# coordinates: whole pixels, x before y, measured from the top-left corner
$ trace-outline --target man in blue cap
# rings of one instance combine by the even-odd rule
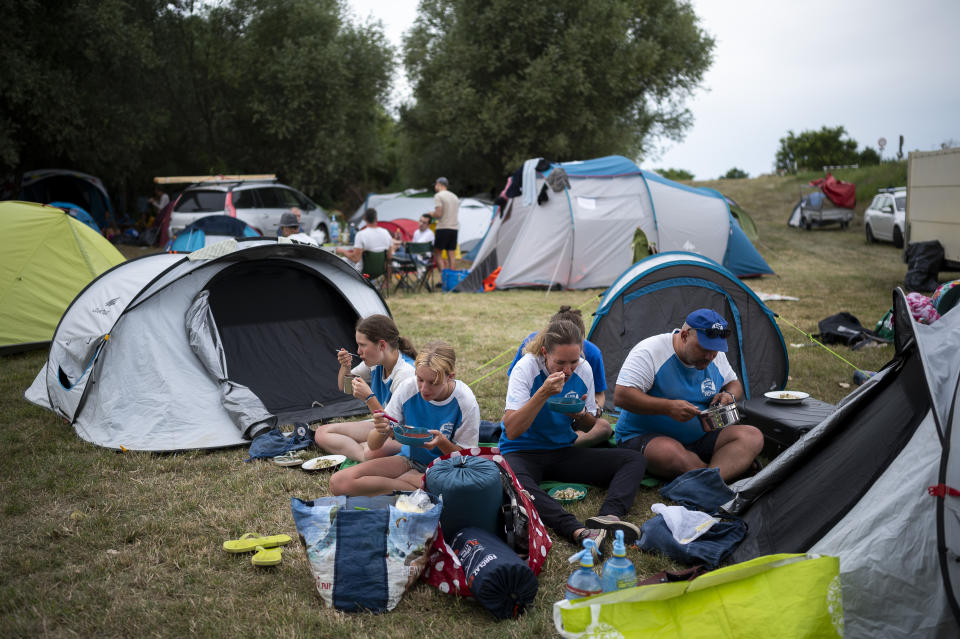
[[[725,356],[730,331],[726,320],[714,310],[703,308],[689,314],[681,328],[642,340],[630,351],[619,373],[614,393],[614,404],[622,409],[615,433],[618,446],[637,450],[646,456],[649,472],[668,480],[696,468],[717,467],[724,482],[736,478],[750,468],[763,446],[763,435],[756,427],[741,424],[731,425],[719,430],[709,430],[699,418],[700,412],[713,405],[734,403],[743,396],[743,388]]]

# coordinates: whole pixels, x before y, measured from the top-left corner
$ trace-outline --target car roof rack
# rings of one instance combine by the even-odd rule
[[[275,174],[222,174],[218,175],[194,176],[182,176],[154,177],[155,184],[178,184],[238,182],[253,181],[269,181],[276,182],[277,178]]]

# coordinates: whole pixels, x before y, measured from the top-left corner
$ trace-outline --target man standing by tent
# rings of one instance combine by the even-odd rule
[[[730,331],[724,318],[712,309],[699,309],[689,314],[681,329],[644,339],[631,349],[620,371],[614,393],[614,402],[622,411],[615,433],[618,446],[639,451],[645,455],[650,472],[668,480],[696,468],[717,467],[724,482],[736,478],[748,469],[762,449],[764,441],[761,431],[753,426],[737,424],[718,430],[708,430],[699,419],[699,413],[709,406],[733,403],[743,396],[743,387],[725,356]]]
[[[441,271],[446,268],[455,269],[455,253],[457,246],[459,223],[458,224],[459,199],[453,192],[449,191],[449,183],[446,177],[438,177],[434,186],[436,193],[434,197],[435,207],[433,216],[437,221],[434,246],[437,264]],[[447,256],[445,260],[442,254],[442,250],[446,250]]]

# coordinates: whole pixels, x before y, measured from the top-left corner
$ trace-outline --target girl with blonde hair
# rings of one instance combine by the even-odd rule
[[[477,446],[480,416],[477,401],[468,386],[455,378],[455,354],[453,348],[443,341],[429,343],[418,355],[415,364],[415,377],[405,381],[395,388],[385,411],[375,413],[367,443],[372,454],[388,445],[397,445],[393,432],[394,422],[387,415],[400,424],[428,428],[432,436],[423,447],[402,446],[398,454],[387,457],[374,458],[336,473],[330,478],[330,490],[334,495],[369,496],[419,488],[425,468],[439,456],[463,449]]]

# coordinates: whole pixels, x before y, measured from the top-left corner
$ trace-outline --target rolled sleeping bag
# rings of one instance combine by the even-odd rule
[[[452,539],[463,527],[472,526],[496,534],[498,514],[503,501],[503,490],[498,466],[492,461],[480,457],[460,456],[437,461],[426,473],[426,485],[428,492],[443,497],[443,508],[440,521],[445,540]]]
[[[497,535],[476,527],[465,527],[455,536],[451,545],[459,559],[466,577],[466,584],[477,601],[498,619],[515,618],[533,602],[538,589],[538,580],[532,569]]]

